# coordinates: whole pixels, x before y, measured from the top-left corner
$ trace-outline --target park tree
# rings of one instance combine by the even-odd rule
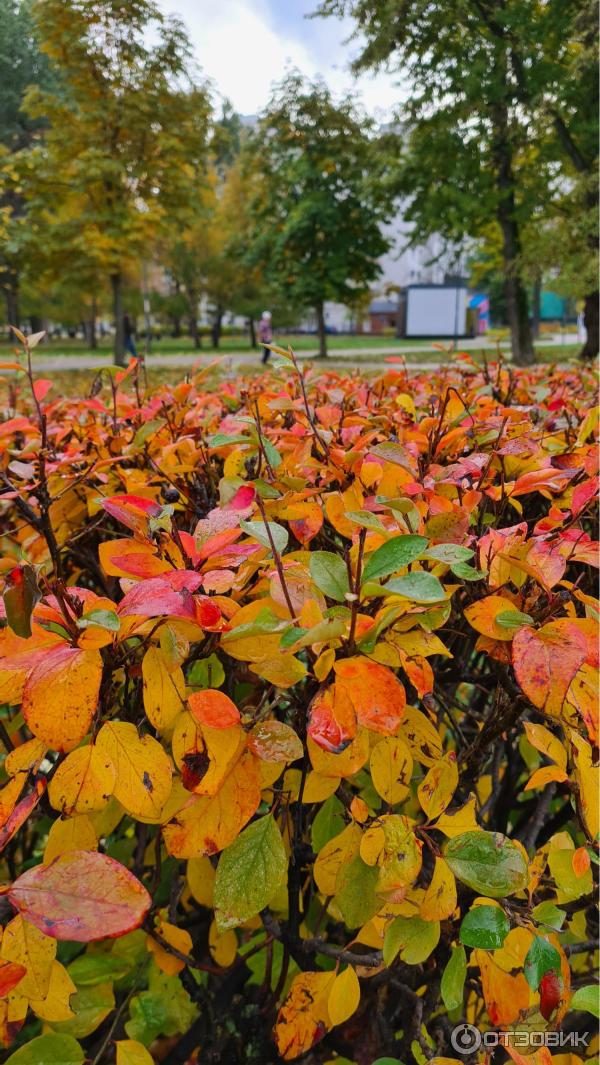
[[[185,203],[204,166],[210,111],[209,94],[192,67],[189,40],[179,20],[164,17],[153,0],[140,0],[124,5],[108,0],[43,0],[32,5],[41,50],[61,69],[61,92],[34,87],[25,100],[30,117],[46,116],[50,126],[36,164],[55,205],[55,236],[69,242],[69,227],[60,228],[68,201],[76,202],[79,237],[100,273],[110,279],[115,330],[115,361],[123,362],[123,281],[128,265],[151,255],[160,234],[177,223],[177,213]]]
[[[585,187],[576,200],[588,221],[593,195],[590,179],[596,156],[595,119],[585,99],[592,86],[594,23],[587,0],[540,4],[527,0],[507,0],[501,6],[482,0],[452,0],[444,4],[424,4],[417,0],[399,6],[394,0],[322,0],[320,14],[351,15],[364,44],[355,64],[356,70],[384,66],[403,73],[410,88],[400,136],[395,139],[397,190],[409,198],[408,215],[414,226],[413,239],[418,242],[436,231],[455,242],[484,233],[493,218],[501,234],[506,306],[515,361],[523,364],[534,360],[523,259],[523,227],[541,204],[554,202],[548,188],[539,189],[539,160],[553,141],[559,181]],[[597,293],[586,297],[587,316],[591,333]],[[594,240],[593,231],[584,241],[588,262]]]
[[[34,34],[29,3],[12,0],[0,0],[0,287],[5,302],[7,323],[19,324],[21,312],[21,289],[35,255],[35,244],[26,193],[30,173],[21,165],[23,154],[29,151],[39,138],[45,125],[43,115],[33,119],[22,110],[24,94],[30,85],[58,86],[58,76],[40,49]]]
[[[349,97],[337,103],[324,83],[304,81],[299,73],[291,72],[276,90],[245,153],[253,172],[250,209],[254,233],[248,261],[262,264],[266,277],[287,299],[301,307],[313,309],[317,322],[320,356],[326,356],[325,301],[353,302],[381,272],[377,260],[390,246],[381,229],[388,203],[383,184],[375,179],[377,164],[372,126]]]

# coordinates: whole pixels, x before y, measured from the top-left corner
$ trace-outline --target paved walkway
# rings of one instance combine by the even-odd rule
[[[195,352],[150,355],[147,360],[147,366],[157,368],[183,368],[192,366],[199,362],[204,365],[217,358],[229,360],[234,364],[248,363],[260,366],[259,353],[246,350],[237,352],[220,352],[205,348]],[[377,363],[382,359],[391,355],[400,356],[436,353],[440,350],[432,346],[391,344],[387,346],[371,346],[347,348],[330,348],[329,355],[330,361],[350,361],[359,356],[362,365],[366,361]],[[77,355],[44,355],[40,354],[32,358],[35,370],[58,371],[101,368],[112,365],[112,355],[108,353]],[[458,348],[462,351],[495,351],[497,346],[495,342],[477,338],[461,341]],[[556,348],[559,356],[562,345],[577,343],[577,335],[559,337],[538,341],[539,346]],[[417,369],[427,366],[432,368],[444,364],[447,360],[440,351],[440,362],[428,360],[407,362],[408,368]],[[318,348],[296,352],[298,360],[311,359],[318,355]],[[500,346],[505,351],[509,345],[504,341]]]

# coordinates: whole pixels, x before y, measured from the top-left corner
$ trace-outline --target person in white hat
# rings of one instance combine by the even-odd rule
[[[259,340],[262,345],[271,344],[273,339],[272,318],[271,312],[267,310],[262,313],[258,328]],[[263,350],[262,363],[265,364],[267,363],[271,353],[268,347],[265,346]]]

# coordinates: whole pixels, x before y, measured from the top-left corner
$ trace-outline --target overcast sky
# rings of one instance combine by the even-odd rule
[[[321,74],[335,93],[350,90],[361,97],[365,107],[376,118],[383,121],[399,98],[399,90],[392,77],[384,73],[354,79],[347,68],[357,49],[357,42],[344,43],[351,30],[351,23],[335,19],[306,19],[306,15],[315,9],[319,0],[161,0],[164,12],[177,14],[187,26],[200,65],[222,95],[228,97],[237,111],[243,114],[256,114],[267,104],[272,82],[280,80],[291,63],[309,77]]]

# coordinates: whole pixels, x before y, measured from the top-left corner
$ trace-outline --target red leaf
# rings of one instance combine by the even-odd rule
[[[4,960],[0,960],[0,998],[7,996],[22,979],[27,971],[26,967],[18,963]]]
[[[554,971],[549,971],[542,977],[539,988],[540,996],[540,1012],[545,1019],[549,1020],[554,1011],[558,1008],[561,998],[561,983],[558,974]]]
[[[0,853],[27,819],[32,811],[37,805],[46,788],[46,781],[44,777],[36,782],[36,789],[20,801],[16,806],[0,829]]]
[[[150,617],[164,616],[174,616],[196,620],[194,601],[191,593],[197,590],[202,582],[202,577],[194,571],[182,570],[166,575],[147,579],[139,583],[126,594],[117,609],[120,616],[138,615]]]
[[[49,865],[38,865],[23,873],[13,884],[8,893],[9,901],[28,920],[44,933],[57,939],[83,942],[118,937],[140,926],[151,906],[151,897],[139,880],[117,861],[100,853],[88,851],[72,851],[62,855]]]
[[[158,516],[162,508],[156,501],[133,495],[117,495],[101,501],[102,507],[113,517],[137,534],[147,537],[149,530],[148,519],[152,516]]]
[[[39,379],[35,381],[33,388],[34,394],[38,402],[42,402],[51,388],[53,383],[51,380],[43,379]]]

